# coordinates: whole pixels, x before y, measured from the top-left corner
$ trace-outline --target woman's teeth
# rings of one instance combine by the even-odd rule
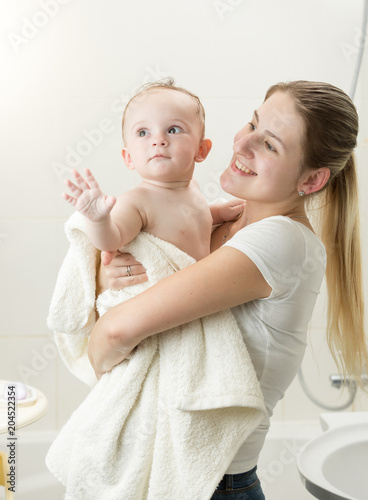
[[[245,173],[252,175],[258,175],[255,172],[251,171],[251,170],[240,163],[239,160],[235,160],[235,163],[234,161],[236,168],[237,168]]]

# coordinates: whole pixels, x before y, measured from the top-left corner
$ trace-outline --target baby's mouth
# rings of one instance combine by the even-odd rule
[[[161,154],[157,154],[155,155],[151,158],[150,158],[151,160],[157,158],[169,158],[166,156]]]
[[[240,161],[236,159],[234,162],[234,164],[236,167],[238,169],[247,174],[256,176],[257,174],[251,170],[247,167],[243,165]]]

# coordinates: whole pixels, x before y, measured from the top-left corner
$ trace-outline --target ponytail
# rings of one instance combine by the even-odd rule
[[[368,364],[367,348],[364,330],[364,308],[359,223],[358,187],[354,154],[352,153],[343,169],[331,179],[321,194],[324,198],[321,220],[322,239],[325,245],[327,253],[327,261],[326,278],[328,295],[327,326],[327,341],[333,357],[341,374],[352,378],[359,386],[363,386],[361,376],[367,370]]]
[[[324,82],[297,81],[273,85],[266,94],[266,99],[276,92],[286,92],[293,97],[296,109],[304,121],[305,131],[303,142],[303,157],[300,169],[318,169],[326,167],[330,170],[330,180],[320,192],[308,196],[308,205],[317,216],[321,236],[327,250],[327,264],[326,277],[329,302],[327,313],[327,341],[334,359],[342,375],[351,377],[359,386],[363,387],[362,376],[368,369],[368,353],[364,330],[364,311],[360,243],[358,199],[358,187],[355,160],[353,152],[356,146],[359,124],[357,110],[348,95],[339,88]]]

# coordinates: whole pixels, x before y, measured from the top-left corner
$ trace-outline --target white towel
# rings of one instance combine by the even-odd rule
[[[47,467],[66,487],[66,498],[74,500],[204,500],[209,499],[242,443],[261,421],[264,414],[263,398],[250,358],[235,320],[228,310],[148,338],[138,346],[130,357],[101,378],[81,405],[72,415],[52,445],[46,458]],[[88,342],[87,335],[94,321],[93,308],[96,254],[86,237],[81,216],[75,213],[67,223],[66,230],[71,243],[69,252],[60,271],[50,310],[48,324],[56,333],[59,349],[70,370],[83,380],[94,383],[86,352]],[[195,262],[192,258],[171,244],[146,233],[141,233],[125,248],[146,267],[150,283],[127,288],[118,292],[107,291],[97,300],[101,310],[129,298],[173,272]]]

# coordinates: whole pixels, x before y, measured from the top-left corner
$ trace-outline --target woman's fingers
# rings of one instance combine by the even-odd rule
[[[142,265],[138,264],[136,265],[129,265],[121,266],[122,268],[122,277],[133,277],[143,275],[147,274],[145,269]]]
[[[102,252],[101,255],[101,259],[102,265],[100,269],[100,279],[103,284],[103,288],[115,289],[115,290],[145,282],[148,280],[145,268],[130,254]]]
[[[101,259],[102,263],[106,266],[110,264],[115,267],[128,266],[128,265],[133,266],[140,264],[132,255],[128,253],[112,252],[103,251],[101,254]]]
[[[135,259],[134,256],[128,253],[124,253],[118,252],[118,253],[115,258],[116,262],[117,265],[122,266],[127,265],[134,266],[140,264],[140,262]]]
[[[111,279],[110,286],[111,284],[110,288],[117,290],[130,286],[131,286],[142,283],[148,281],[148,278],[146,273],[141,273],[143,274],[138,274],[130,276],[128,276],[116,277],[115,279]]]
[[[118,290],[123,288],[145,282],[148,280],[147,274],[146,274],[144,269],[141,265],[141,270],[136,267],[131,267],[130,272],[133,274],[130,276],[127,270],[123,267],[116,268],[113,270],[108,270],[108,268],[105,268],[104,282],[106,287],[114,290]]]

